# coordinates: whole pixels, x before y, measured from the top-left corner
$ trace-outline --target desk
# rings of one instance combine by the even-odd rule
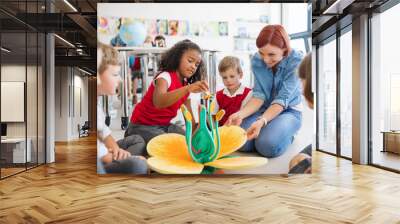
[[[384,131],[380,133],[383,133],[383,151],[381,152],[390,152],[398,154],[400,154],[400,131]]]
[[[31,162],[31,145],[32,143],[30,138],[26,138],[28,143],[26,149],[26,153],[25,150],[25,138],[8,138],[4,139],[1,139],[1,159],[5,159],[5,163],[20,163]]]

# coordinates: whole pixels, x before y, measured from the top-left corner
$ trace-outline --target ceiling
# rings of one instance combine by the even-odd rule
[[[60,65],[79,66],[95,74],[96,54],[96,46],[97,2],[96,0],[47,0],[47,6],[45,0],[0,0],[0,25],[2,32],[2,45],[11,51],[2,60],[6,60],[16,62],[21,61],[25,61],[25,55],[29,62],[36,55],[36,51],[43,48],[44,44],[37,44],[37,35],[47,32],[51,32],[56,34],[62,38],[55,37],[55,45],[56,65]],[[62,40],[66,40],[69,44]]]
[[[353,18],[365,13],[372,12],[389,1],[390,0],[312,0],[312,6],[313,10],[312,15],[312,34],[313,44],[316,44],[334,34],[335,34],[338,29],[342,29],[352,23]]]

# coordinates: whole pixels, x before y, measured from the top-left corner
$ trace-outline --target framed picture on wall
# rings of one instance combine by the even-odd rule
[[[183,36],[187,36],[189,33],[189,22],[187,21],[179,21],[179,24],[178,35]]]
[[[209,22],[207,27],[208,27],[209,32],[209,36],[214,37],[218,37],[219,35],[219,23],[217,22],[211,21],[213,22]]]
[[[189,24],[189,34],[193,36],[199,36],[200,34],[200,27],[199,22],[195,21],[190,21]]]
[[[219,35],[222,36],[228,36],[228,22],[219,22]]]
[[[146,25],[148,35],[154,36],[158,35],[157,28],[157,24],[156,20],[150,19],[149,20],[145,20],[145,27]]]
[[[168,27],[167,20],[159,19],[157,19],[156,22],[157,29],[157,33],[161,35],[168,35]]]
[[[172,36],[176,36],[178,34],[179,22],[178,20],[169,20],[168,23],[168,35]]]

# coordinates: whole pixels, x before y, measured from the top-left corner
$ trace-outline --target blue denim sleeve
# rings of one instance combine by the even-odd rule
[[[266,100],[266,96],[262,88],[261,83],[260,77],[257,75],[261,66],[260,63],[261,63],[260,60],[258,53],[252,58],[252,68],[254,75],[254,82],[253,93],[252,97],[260,99],[264,101]]]
[[[271,104],[277,104],[281,105],[284,109],[288,109],[289,103],[294,96],[294,94],[297,94],[300,87],[300,81],[296,73],[297,73],[297,68],[301,61],[301,57],[295,57],[291,62],[285,70],[284,72],[285,72],[281,87],[278,91],[278,92]]]
[[[255,79],[255,85],[254,83],[253,93],[252,97],[260,99],[265,101],[266,99],[266,97],[261,87],[260,82],[259,80]]]

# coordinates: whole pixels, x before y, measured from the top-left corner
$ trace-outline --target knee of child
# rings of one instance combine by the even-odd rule
[[[182,128],[183,127],[175,124],[173,124],[169,126],[167,132],[170,133],[175,133],[185,135],[185,130]]]
[[[117,143],[121,149],[126,149],[133,145],[145,145],[145,142],[143,138],[139,135],[129,135],[131,136],[127,136],[122,139],[118,140]]]
[[[146,155],[146,145],[145,141],[141,136],[137,135],[133,135],[125,138],[125,146],[128,148],[124,148],[128,151],[133,155]]]
[[[144,159],[138,156],[133,156],[129,158],[129,165],[130,173],[135,174],[147,174],[148,170],[147,161]]]

